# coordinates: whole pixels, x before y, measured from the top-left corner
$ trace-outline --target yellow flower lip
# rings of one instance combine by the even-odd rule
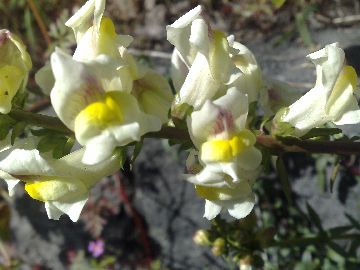
[[[106,93],[103,99],[90,104],[81,111],[77,116],[75,120],[75,132],[78,130],[82,130],[87,126],[91,126],[95,127],[99,129],[105,129],[106,127],[122,123],[124,119],[123,113],[116,100],[116,92],[110,92]]]
[[[60,197],[65,196],[71,189],[71,185],[65,182],[57,180],[52,177],[49,177],[51,178],[44,181],[41,181],[43,180],[32,182],[27,182],[25,185],[25,189],[31,198],[44,202],[48,201],[55,200]]]
[[[215,201],[219,200],[224,201],[234,199],[237,195],[241,194],[241,188],[236,188],[224,187],[218,188],[220,187],[210,187],[198,185],[195,185],[195,190],[197,195],[201,198],[206,199],[211,201]]]
[[[203,161],[218,162],[228,162],[232,160],[237,156],[242,153],[244,149],[251,146],[255,144],[255,137],[250,131],[245,129],[239,133],[228,140],[224,140],[216,139],[210,140],[202,144],[201,149],[201,158]]]

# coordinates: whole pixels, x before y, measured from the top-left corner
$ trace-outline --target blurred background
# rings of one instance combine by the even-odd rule
[[[204,202],[196,196],[192,186],[183,180],[185,153],[163,141],[146,140],[141,153],[133,166],[126,164],[123,172],[105,179],[95,187],[78,223],[73,223],[65,216],[58,221],[48,220],[42,204],[28,198],[19,187],[14,198],[8,198],[5,185],[0,186],[0,269],[202,269],[232,269],[232,262],[214,256],[208,248],[196,246],[191,238],[198,229],[210,227],[209,222],[202,218]],[[327,44],[337,42],[346,50],[347,61],[359,71],[360,59],[360,2],[356,0],[240,0],[236,1],[144,0],[107,0],[106,14],[112,18],[119,33],[132,35],[135,39],[129,48],[139,59],[168,77],[172,45],[167,42],[165,27],[198,4],[205,6],[212,27],[235,35],[235,40],[249,47],[255,55],[265,75],[288,82],[294,87],[303,91],[311,88],[315,79],[313,65],[306,60],[305,56]],[[298,154],[287,157],[285,166],[289,170],[295,205],[290,206],[287,202],[276,175],[272,170],[257,181],[256,185],[258,222],[277,228],[282,236],[311,235],[317,228],[303,213],[313,207],[324,228],[345,225],[360,219],[360,169],[358,158],[344,159],[335,180],[334,190],[330,193],[329,180],[337,163],[336,157],[328,155],[313,157]],[[61,47],[71,53],[75,47],[74,33],[63,24],[85,1],[81,0],[66,1],[56,0],[1,0],[0,5],[0,28],[6,28],[19,35],[27,46],[33,62],[32,74],[29,83],[29,107],[38,112],[49,106],[48,99],[35,84],[33,74],[49,60],[49,56],[56,46]],[[303,248],[270,250],[263,254],[266,269],[360,269],[358,261],[350,268],[344,248],[323,249],[313,246]],[[348,130],[349,135],[359,134],[359,126]]]

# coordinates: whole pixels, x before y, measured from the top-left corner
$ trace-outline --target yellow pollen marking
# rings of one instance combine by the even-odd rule
[[[103,17],[100,24],[100,33],[102,34],[106,34],[115,39],[116,35],[115,27],[111,19],[107,17]]]
[[[121,109],[116,101],[116,93],[110,92],[111,93],[106,93],[104,99],[90,104],[84,109],[79,113],[75,120],[75,129],[83,127],[89,125],[102,129],[104,129],[109,126],[122,123],[123,121],[123,114]]]
[[[198,196],[204,199],[211,200],[209,201],[224,200],[228,200],[232,199],[239,193],[239,189],[235,188],[230,188],[224,187],[220,188],[214,187],[208,187],[199,185],[195,185],[195,190]]]
[[[248,130],[244,130],[240,132],[240,133],[228,140],[222,140],[216,139],[210,140],[202,144],[201,149],[201,158],[203,161],[222,162],[228,162],[232,160],[237,156],[247,147],[254,145],[255,141],[255,136]]]

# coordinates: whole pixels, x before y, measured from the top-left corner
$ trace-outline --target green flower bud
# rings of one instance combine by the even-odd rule
[[[26,50],[25,46],[20,39],[8,30],[2,29],[0,32],[0,113],[6,114],[10,112],[11,108],[11,102],[13,98],[20,89],[23,89],[27,82],[28,77],[28,73],[32,66],[31,60],[29,55]]]
[[[212,250],[211,250],[214,256],[219,256],[225,253],[225,247],[226,249],[225,245],[226,243],[224,239],[222,238],[218,238],[213,242],[213,246]]]
[[[20,89],[23,89],[27,82],[28,74],[31,67],[31,60],[29,55],[26,50],[25,46],[20,39],[8,30],[2,29],[0,32],[0,113],[9,113],[11,109],[11,102],[13,98]]]

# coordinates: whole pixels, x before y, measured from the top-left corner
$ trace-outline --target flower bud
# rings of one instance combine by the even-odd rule
[[[26,84],[29,70],[30,70],[32,65],[30,57],[26,50],[25,46],[20,39],[8,30],[2,29],[0,32],[0,112],[5,114],[10,112],[11,108],[11,102],[13,98],[20,89],[23,89]]]
[[[194,243],[201,246],[205,246],[210,244],[209,238],[209,234],[208,231],[204,230],[200,230],[196,231],[193,237],[193,239]]]
[[[246,256],[241,259],[240,258],[239,265],[239,270],[250,270],[254,269],[252,267],[252,257],[250,255],[246,255]]]
[[[224,239],[222,238],[218,238],[214,241],[212,250],[211,250],[214,256],[219,256],[223,254],[224,254],[225,250],[225,245],[226,243]]]

